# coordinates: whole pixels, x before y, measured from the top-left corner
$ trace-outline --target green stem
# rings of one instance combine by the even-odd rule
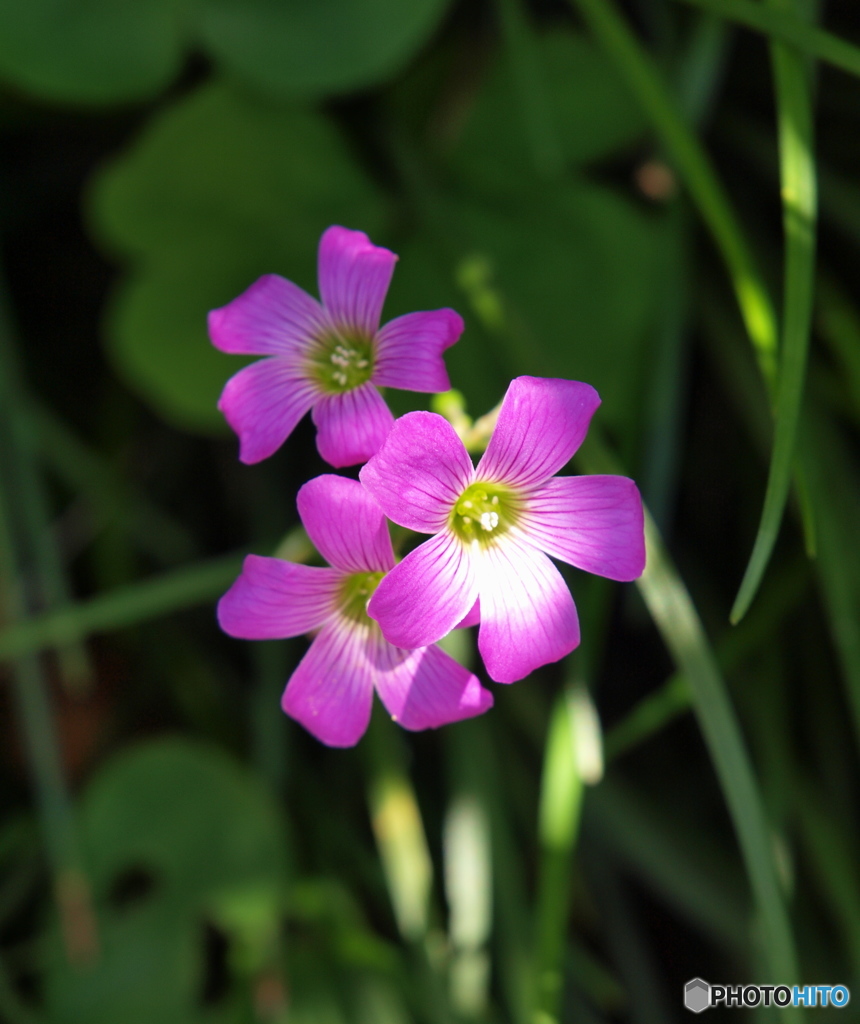
[[[587,719],[584,703],[588,697],[568,687],[557,699],[551,715],[545,748],[539,811],[539,841],[541,846],[536,917],[535,1009],[532,1024],[554,1024],[558,1021],[563,991],[563,969],[566,945],[566,931],[569,914],[571,858],[579,827],[585,779],[582,770],[582,752],[579,741],[584,732],[583,719]]]
[[[12,677],[14,692],[30,774],[34,785],[39,816],[54,884],[54,890],[69,960],[80,963],[89,961],[96,955],[96,935],[88,882],[82,868],[70,798],[62,764],[46,681],[39,660],[33,654],[18,657],[13,665]],[[13,622],[25,614],[26,606],[20,587],[20,569],[4,491],[0,487],[0,604]]]
[[[611,0],[570,0],[613,60],[657,132],[670,158],[718,246],[730,275],[744,322],[766,380],[773,382],[776,377],[777,335],[776,318],[769,296],[728,198],[698,138],[690,128],[659,70],[631,31]]]
[[[116,588],[84,602],[80,602],[10,626],[0,632],[0,660],[18,657],[60,644],[82,639],[92,633],[108,631],[132,625],[212,600],[231,584],[242,567],[241,556],[232,555],[187,566],[142,582]]]
[[[16,348],[4,282],[0,278],[0,416],[8,441],[10,492],[15,494],[15,521],[19,527],[28,557],[32,558],[37,572],[40,600],[48,607],[61,607],[71,602],[71,594],[62,560],[52,532],[47,500],[36,452],[36,439],[31,406]],[[92,672],[87,650],[78,641],[58,647],[60,674],[69,692],[82,692],[89,688]]]

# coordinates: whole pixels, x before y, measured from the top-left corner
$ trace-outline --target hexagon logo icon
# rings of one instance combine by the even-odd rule
[[[700,978],[694,978],[686,983],[684,989],[684,1006],[690,1011],[696,1013],[700,1013],[709,1007],[710,999],[710,986],[707,982]]]

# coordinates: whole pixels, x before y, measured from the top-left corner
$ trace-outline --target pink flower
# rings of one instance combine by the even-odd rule
[[[416,650],[402,650],[384,640],[377,624],[365,613],[368,598],[395,563],[387,525],[379,508],[358,482],[333,475],[322,475],[303,485],[297,496],[299,514],[311,540],[332,567],[313,567],[255,555],[246,557],[241,574],[218,604],[219,623],[227,634],[247,639],[289,638],[318,630],[312,644],[290,679],[282,699],[282,708],[325,744],[338,747],[352,746],[361,738],[369,722],[374,687],[393,719],[411,731],[431,728],[481,714],[494,704],[491,695],[474,676],[436,646],[424,645]]]
[[[312,409],[320,455],[335,468],[364,462],[376,452],[394,420],[377,388],[382,386],[422,392],[441,392],[451,388],[441,353],[458,340],[464,327],[461,317],[451,309],[411,313],[378,326],[397,255],[384,248],[374,246],[364,233],[334,226],[323,232],[318,253],[318,275],[322,304],[293,283],[275,274],[264,276],[228,305],[209,313],[208,326],[212,343],[223,352],[267,357],[239,371],[227,383],[217,405],[240,438],[240,460],[251,465],[271,455],[280,447],[306,412]]]
[[[404,647],[424,647],[446,634],[480,599],[479,649],[491,679],[510,683],[571,652],[579,642],[578,618],[570,592],[548,555],[614,580],[632,581],[642,573],[645,563],[643,512],[638,490],[631,480],[618,476],[554,477],[581,445],[600,399],[590,385],[566,380],[520,377],[510,383],[489,445],[476,469],[454,429],[440,415],[412,412],[397,421],[379,451],[361,471],[360,478],[390,520],[413,530],[436,535],[415,549],[381,581],[367,608],[389,642]]]

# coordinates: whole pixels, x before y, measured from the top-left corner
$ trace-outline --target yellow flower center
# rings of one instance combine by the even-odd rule
[[[483,546],[487,546],[509,530],[517,521],[516,498],[512,491],[502,485],[491,483],[478,482],[468,486],[455,504],[450,517],[450,524],[456,534],[467,543],[476,542]]]
[[[385,572],[363,572],[351,574],[344,580],[340,597],[340,606],[344,615],[355,622],[366,625],[375,624],[366,613],[367,604],[382,578],[385,576]]]
[[[373,339],[363,335],[338,332],[320,338],[310,357],[311,372],[329,393],[342,393],[353,389],[368,381],[372,375],[374,366],[374,350]]]

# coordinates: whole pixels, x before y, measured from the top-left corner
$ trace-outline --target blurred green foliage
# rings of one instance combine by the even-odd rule
[[[858,752],[860,748],[860,522],[858,264],[860,83],[809,61],[810,51],[847,69],[858,67],[859,13],[833,4],[820,31],[804,1],[723,8],[807,54],[775,90],[764,41],[719,20],[720,3],[516,0],[0,0],[0,178],[5,288],[0,293],[0,677],[8,726],[0,772],[0,1020],[18,1024],[232,1024],[663,1023],[681,1018],[684,980],[860,983]],[[514,687],[495,687],[491,713],[432,735],[409,736],[378,715],[358,751],[324,750],[283,717],[277,700],[304,642],[247,646],[219,635],[211,611],[242,550],[311,558],[294,512],[295,489],[323,468],[303,427],[269,463],[243,468],[215,404],[225,380],[243,364],[208,344],[205,315],[272,271],[316,294],[316,245],[329,223],[362,230],[400,255],[383,318],[449,305],[463,313],[467,330],[446,361],[472,417],[490,410],[519,373],[588,380],[604,400],[577,469],[633,474],[655,514],[642,597],[569,573],[582,621],[583,649]],[[785,379],[784,349],[772,352],[776,380],[764,382],[725,268],[700,227],[711,225],[689,167],[723,186],[742,247],[764,271],[754,286],[784,291],[782,335],[801,348],[810,340],[803,297],[815,287],[813,341],[795,453],[771,385]],[[781,430],[795,489],[759,594],[736,629],[726,621],[755,537],[774,439]],[[788,276],[779,212],[798,215],[778,177],[777,146],[801,139],[792,170],[819,172],[823,226],[818,251],[802,237]],[[817,158],[791,126],[805,109],[817,111]],[[473,635],[458,631],[446,641],[458,659],[475,661]],[[429,396],[390,393],[395,413],[430,404]]]

